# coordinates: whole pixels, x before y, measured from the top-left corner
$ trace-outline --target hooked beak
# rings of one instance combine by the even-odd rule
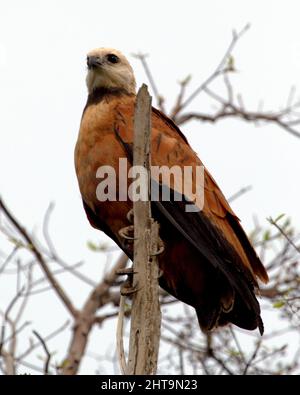
[[[88,69],[93,69],[99,67],[101,67],[102,64],[100,58],[96,56],[88,56],[87,59],[87,63]]]

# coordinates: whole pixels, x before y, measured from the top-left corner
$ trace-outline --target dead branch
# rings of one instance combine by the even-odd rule
[[[140,187],[147,192],[146,196],[148,197],[146,201],[137,200],[133,202],[134,220],[134,260],[133,271],[137,273],[133,275],[133,294],[131,314],[131,322],[128,363],[126,370],[126,374],[156,374],[158,353],[160,338],[160,325],[161,317],[159,301],[159,289],[158,280],[159,272],[157,260],[155,253],[158,249],[159,241],[158,230],[160,226],[151,219],[150,182],[150,170],[151,112],[151,98],[148,93],[147,87],[144,84],[140,89],[137,96],[136,103],[134,123],[134,143],[133,166],[141,166],[146,169],[148,177],[144,184]]]
[[[66,357],[61,366],[62,374],[67,375],[75,375],[78,371],[79,366],[85,352],[89,334],[95,321],[95,315],[98,309],[104,306],[110,298],[108,294],[111,286],[116,280],[118,276],[117,271],[125,267],[128,260],[127,255],[122,254],[119,259],[108,274],[104,277],[94,290],[90,294],[85,303],[81,311],[79,311],[75,320],[73,329],[73,333],[68,352]]]
[[[280,233],[284,236],[290,245],[292,245],[295,250],[299,253],[300,253],[300,248],[297,246],[295,244],[288,234],[286,233],[282,227],[278,224],[276,220],[273,220],[270,216],[268,219],[269,223],[278,229]]]
[[[34,342],[30,342],[30,346],[24,351],[20,354],[16,356],[16,361],[17,363],[21,363],[24,359],[26,357],[30,354],[36,349],[41,346],[41,342],[39,341],[35,343]],[[62,325],[46,336],[44,337],[44,341],[47,342],[52,339],[56,337],[57,335],[61,333],[67,328],[69,324],[69,320]]]
[[[95,287],[97,284],[93,281],[75,269],[76,267],[81,265],[82,262],[78,262],[77,264],[73,265],[69,265],[61,259],[53,243],[49,233],[49,227],[50,217],[55,205],[51,203],[48,208],[45,215],[43,225],[43,234],[48,248],[45,252],[49,257],[51,259],[55,262],[61,267],[64,272],[67,271],[90,286]]]
[[[246,25],[240,32],[233,32],[232,40],[217,66],[207,79],[203,82],[184,100],[185,91],[191,77],[188,77],[180,83],[180,88],[173,107],[168,116],[179,126],[193,120],[214,123],[227,118],[238,118],[256,125],[260,123],[270,123],[276,125],[293,136],[300,138],[300,121],[299,114],[296,110],[300,107],[299,101],[295,101],[295,86],[290,90],[287,102],[284,108],[278,111],[263,111],[260,104],[257,111],[246,109],[243,98],[240,94],[236,94],[229,78],[230,74],[236,71],[232,54],[235,47],[238,42],[250,26]],[[217,109],[212,113],[197,111],[185,111],[194,99],[202,92],[204,93],[217,104]],[[164,112],[164,108],[160,104],[159,98],[161,98],[155,85],[153,76],[144,55],[137,55],[136,57],[141,60],[144,70],[157,99],[160,109]],[[223,77],[223,82],[225,86],[226,94],[222,96],[216,93],[209,87],[221,76]]]
[[[49,374],[49,367],[51,358],[51,354],[48,349],[46,342],[37,331],[34,330],[33,333],[38,339],[40,342],[46,354],[46,358],[44,366],[44,374],[47,375]]]
[[[164,104],[164,99],[162,95],[160,95],[151,71],[147,63],[146,59],[147,55],[142,53],[137,53],[132,55],[141,61],[141,62],[154,94],[157,102],[158,108],[163,112],[165,111]]]
[[[224,55],[214,71],[188,98],[184,101],[178,109],[177,113],[174,114],[174,119],[179,111],[181,111],[195,99],[199,94],[202,91],[214,80],[220,75],[227,71],[228,71],[228,67],[226,68],[228,60],[234,48],[239,40],[246,31],[251,27],[248,23],[240,32],[233,31],[232,39]],[[229,71],[232,71],[232,67],[229,67]]]
[[[250,185],[242,188],[238,191],[232,195],[228,198],[228,202],[231,202],[237,199],[252,189],[252,186]]]
[[[76,318],[77,312],[72,303],[70,299],[64,290],[52,274],[47,264],[42,255],[36,246],[34,241],[29,235],[25,229],[10,212],[7,208],[3,201],[0,198],[0,208],[8,219],[24,239],[27,243],[29,249],[33,254],[40,265],[41,269],[44,271],[45,275],[55,291],[58,296],[72,316]]]

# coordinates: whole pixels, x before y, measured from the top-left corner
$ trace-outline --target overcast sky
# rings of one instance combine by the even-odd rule
[[[262,99],[265,109],[277,109],[286,103],[291,86],[295,85],[300,93],[300,4],[297,0],[273,1],[196,0],[108,1],[31,1],[0,0],[0,192],[4,200],[28,229],[39,232],[43,216],[50,201],[57,203],[50,228],[56,247],[69,263],[83,259],[87,261],[86,273],[94,277],[100,276],[102,259],[86,249],[87,240],[97,241],[102,235],[90,227],[83,211],[73,164],[73,152],[82,111],[86,100],[85,75],[86,71],[85,58],[89,49],[102,46],[115,47],[128,56],[135,71],[138,85],[147,81],[140,63],[130,55],[139,51],[150,54],[149,64],[161,92],[166,96],[169,109],[178,89],[177,81],[189,74],[193,76],[191,87],[195,87],[211,73],[223,54],[230,41],[233,27],[239,31],[247,22],[251,23],[251,28],[239,43],[234,52],[237,73],[233,80],[237,92],[242,93],[247,108],[255,110]],[[298,230],[300,218],[299,204],[300,192],[299,184],[300,162],[299,158],[300,140],[273,125],[258,128],[240,121],[227,120],[216,125],[189,123],[182,128],[190,143],[213,175],[227,197],[246,185],[251,185],[253,189],[234,203],[233,207],[247,230],[252,229],[252,215],[256,214],[262,224],[266,224],[266,217],[285,213],[293,218]],[[49,302],[49,311],[42,311],[41,307],[44,300],[42,296],[35,303],[35,322],[41,333],[48,333],[56,324],[49,318],[55,314],[62,321],[65,316],[64,310],[56,310],[56,304]],[[87,292],[80,292],[73,281],[68,281],[69,292],[79,303],[84,300]],[[199,100],[192,105],[191,109],[209,110],[209,104]],[[12,290],[1,285],[1,299],[4,292],[8,298]]]

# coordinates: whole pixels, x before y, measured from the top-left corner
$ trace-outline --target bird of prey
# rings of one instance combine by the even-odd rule
[[[232,210],[217,184],[204,166],[204,206],[200,212],[186,212],[183,202],[175,200],[151,202],[153,218],[160,223],[160,237],[164,244],[164,252],[158,256],[159,266],[161,271],[160,286],[176,298],[194,307],[202,330],[206,332],[220,326],[232,323],[244,329],[253,330],[257,328],[263,333],[263,325],[260,312],[260,307],[255,295],[258,288],[258,279],[265,283],[269,280],[266,271],[240,224],[239,220]],[[118,232],[128,225],[128,212],[133,208],[130,199],[98,201],[96,191],[99,181],[96,176],[97,169],[102,166],[112,166],[119,178],[119,158],[126,158],[129,169],[132,164],[133,130],[134,113],[136,97],[136,84],[133,70],[125,56],[117,50],[109,48],[98,48],[87,54],[87,76],[86,80],[88,92],[87,102],[82,115],[79,134],[75,150],[75,164],[78,181],[84,207],[89,221],[92,226],[104,232],[132,259],[132,250]],[[202,163],[174,122],[156,108],[152,108],[151,151],[151,164],[159,166],[201,166]],[[172,184],[165,186],[172,190]]]

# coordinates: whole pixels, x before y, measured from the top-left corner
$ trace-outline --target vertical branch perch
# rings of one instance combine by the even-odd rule
[[[159,287],[158,282],[159,270],[157,260],[155,253],[158,249],[159,239],[158,233],[159,225],[151,217],[150,184],[150,164],[151,159],[150,152],[151,130],[151,98],[148,92],[147,86],[143,85],[138,92],[135,111],[134,128],[134,143],[133,166],[143,166],[147,171],[148,176],[145,180],[145,185],[141,185],[147,192],[148,199],[145,201],[138,200],[133,203],[134,219],[134,261],[133,268],[136,273],[133,277],[133,287],[138,291],[134,294],[132,302],[131,325],[129,347],[129,356],[126,374],[156,374],[160,335],[160,329],[161,315],[159,301]]]

